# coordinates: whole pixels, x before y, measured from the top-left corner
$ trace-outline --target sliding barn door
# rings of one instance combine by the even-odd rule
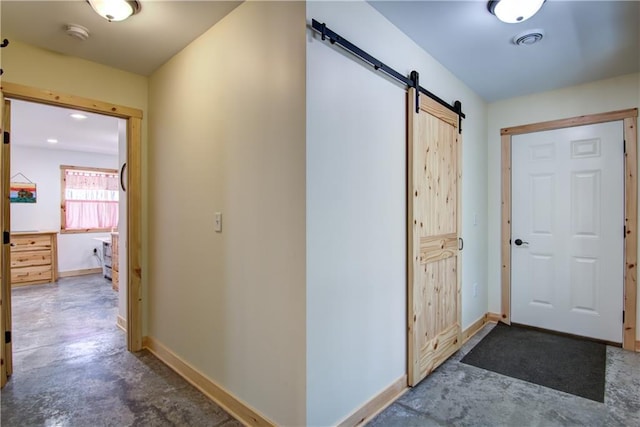
[[[460,227],[461,141],[458,131],[458,115],[425,96],[421,96],[419,114],[415,111],[415,89],[410,89],[408,99],[408,178],[407,182],[408,224],[408,376],[409,385],[415,385],[460,348],[461,342],[460,270],[459,242]]]
[[[10,146],[9,142],[10,128],[10,103],[0,95],[0,105],[2,105],[2,147],[0,151],[0,162],[2,170],[0,178],[0,230],[2,237],[0,255],[0,292],[1,296],[0,303],[0,354],[1,362],[0,383],[3,388],[6,383],[7,378],[12,372],[12,352],[10,339],[11,323],[11,300],[10,269],[10,245],[8,240],[10,228],[9,199],[10,161]]]

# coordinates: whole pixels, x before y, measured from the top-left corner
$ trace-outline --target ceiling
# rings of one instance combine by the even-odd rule
[[[15,39],[33,45],[69,55],[76,56],[124,70],[147,76],[159,67],[239,5],[241,1],[183,1],[141,0],[142,8],[138,14],[122,22],[109,22],[97,15],[85,0],[50,0],[42,1],[20,0],[2,0],[0,4],[1,10],[1,38]],[[83,41],[68,36],[64,31],[66,24],[78,24],[89,29],[90,37]]]
[[[529,20],[518,24],[503,24],[488,12],[485,0],[465,1],[395,1],[369,0],[370,4],[488,102],[592,81],[640,71],[640,1],[595,1],[547,0],[539,13]],[[125,21],[110,23],[98,16],[84,0],[57,1],[1,0],[1,37],[20,41],[47,49],[79,57],[142,75],[149,75],[179,51],[238,6],[242,1],[142,0],[142,12]],[[61,113],[52,107],[22,105],[17,103],[13,110],[14,126],[15,140],[30,144],[42,144],[56,132],[60,141],[55,148],[92,150],[98,152],[113,152],[117,132],[109,137],[103,133],[114,125],[107,123],[110,119],[95,115],[75,128],[69,128],[68,112]],[[532,46],[515,46],[511,41],[515,35],[526,30],[539,28],[545,31],[544,40]],[[79,24],[89,29],[91,36],[86,42],[75,39],[63,33],[67,23]],[[92,148],[85,143],[89,140],[101,141]],[[80,136],[80,128],[96,134]],[[38,126],[33,126],[34,117],[38,117]],[[339,33],[341,28],[331,28]],[[22,119],[25,127],[20,129]]]
[[[640,71],[640,1],[604,1],[547,0],[538,14],[523,23],[503,24],[487,11],[486,0],[460,1],[433,1],[369,0],[370,4],[488,102],[636,72]],[[142,12],[125,21],[109,23],[94,12],[85,0],[58,1],[1,0],[1,36],[66,54],[80,57],[139,74],[148,75],[239,5],[242,1],[141,0]],[[515,46],[511,40],[516,34],[531,29],[543,29],[546,35],[540,43],[530,46]],[[89,40],[81,41],[68,36],[62,31],[67,23],[79,24],[88,28],[91,34]]]
[[[504,24],[487,11],[487,1],[373,1],[368,2],[390,21],[488,102],[580,84],[640,71],[640,1],[593,1],[547,0],[538,13],[529,20],[515,24]],[[511,42],[515,35],[530,29],[543,29],[546,35],[539,43],[528,46],[517,46]]]
[[[20,0],[2,0],[0,4],[1,12],[1,37],[22,42],[61,53],[86,59],[142,75],[149,75],[173,56],[239,5],[242,1],[174,1],[142,0],[142,11],[126,21],[110,23],[96,14],[85,0],[54,0],[42,1]],[[118,119],[91,113],[83,113],[89,118],[78,122],[68,115],[74,111],[62,108],[13,100],[12,105],[12,144],[48,149],[80,151],[107,154],[118,154]],[[80,24],[89,30],[91,36],[85,42],[66,35],[64,31],[66,24]],[[58,139],[58,144],[46,143],[49,138]]]
[[[118,118],[64,108],[35,103],[16,100],[11,100],[11,125],[12,145],[48,149],[78,151],[114,155],[118,155],[118,138],[119,122],[126,126],[126,121]],[[78,120],[71,117],[71,113],[82,113],[87,119]],[[54,144],[47,142],[47,139],[55,139],[59,142]]]

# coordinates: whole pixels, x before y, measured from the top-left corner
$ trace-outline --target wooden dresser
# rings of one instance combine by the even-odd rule
[[[11,248],[11,282],[12,286],[20,286],[45,283],[57,281],[58,275],[57,244],[57,232],[15,232],[11,234],[10,250]]]
[[[115,291],[119,291],[119,246],[118,248],[119,240],[119,234],[114,232],[115,233],[111,233],[111,253],[112,261],[111,265],[112,271],[112,287]]]

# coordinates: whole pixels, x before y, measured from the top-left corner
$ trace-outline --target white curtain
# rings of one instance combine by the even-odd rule
[[[70,230],[93,229],[115,229],[118,225],[118,203],[119,189],[118,177],[116,173],[97,172],[76,170],[65,170],[65,213],[66,229]]]

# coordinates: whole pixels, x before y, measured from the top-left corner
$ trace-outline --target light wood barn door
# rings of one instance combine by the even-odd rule
[[[420,111],[416,114],[415,103],[415,89],[410,89],[408,97],[408,178],[407,182],[408,224],[408,379],[409,385],[415,385],[461,347],[460,262],[459,250],[461,166],[460,162],[461,140],[458,130],[458,115],[425,96],[420,96]]]
[[[1,296],[0,301],[0,356],[2,360],[0,376],[0,384],[3,388],[7,381],[7,377],[12,374],[12,349],[10,340],[5,339],[11,330],[11,305],[10,262],[10,245],[8,241],[4,241],[4,234],[10,231],[9,183],[10,179],[10,145],[7,139],[10,133],[10,102],[0,95],[0,105],[2,105],[2,135],[3,142],[0,151],[0,163],[2,167],[0,190],[1,201],[0,212],[0,231],[2,235],[0,258],[0,292]]]

